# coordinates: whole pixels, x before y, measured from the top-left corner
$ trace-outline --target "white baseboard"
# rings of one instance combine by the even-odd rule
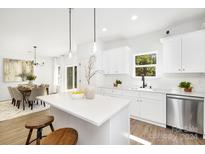
[[[151,121],[141,118],[134,116],[131,115],[130,117],[134,119],[148,123],[158,126],[165,128],[166,128],[166,124],[163,124]]]

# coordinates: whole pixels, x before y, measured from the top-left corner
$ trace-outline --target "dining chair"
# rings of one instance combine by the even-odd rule
[[[8,89],[11,99],[12,97],[12,102],[11,103],[15,106],[16,101],[12,90],[12,87],[8,87]]]
[[[20,107],[21,101],[23,105],[23,110],[25,110],[25,106],[23,96],[20,91],[19,91],[17,87],[13,87],[12,90],[14,97],[16,101],[16,104],[19,110]]]
[[[49,93],[49,84],[42,84],[38,87],[45,87],[46,88],[47,96]]]
[[[31,108],[32,111],[33,109],[33,105],[35,102],[38,103],[38,99],[37,98],[38,96],[42,96],[46,95],[46,88],[44,87],[36,87],[34,88],[33,88],[30,95],[28,99],[29,101],[29,105]],[[45,102],[42,102],[41,100],[41,105],[43,103],[45,107]]]

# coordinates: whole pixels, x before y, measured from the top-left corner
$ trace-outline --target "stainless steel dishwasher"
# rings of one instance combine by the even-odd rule
[[[166,115],[167,113],[166,122],[168,126],[170,126],[184,130],[201,134],[203,134],[203,120],[204,122],[203,116],[203,112],[204,112],[203,108],[204,102],[204,98],[198,97],[187,96],[175,95],[168,94],[167,96]]]

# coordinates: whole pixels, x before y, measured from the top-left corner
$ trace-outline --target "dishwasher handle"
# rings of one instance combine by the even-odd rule
[[[184,96],[180,95],[167,95],[167,98],[180,99],[193,100],[200,101],[204,101],[204,98],[200,97]]]

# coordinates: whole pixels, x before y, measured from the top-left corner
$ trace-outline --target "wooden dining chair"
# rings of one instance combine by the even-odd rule
[[[16,101],[15,98],[14,93],[13,95],[12,87],[8,87],[8,89],[11,99],[12,97],[12,102],[11,103],[15,106]]]
[[[21,102],[23,105],[23,110],[25,110],[25,106],[23,96],[20,91],[19,91],[17,87],[13,87],[12,90],[14,97],[16,101],[16,104],[19,110],[20,106]]]
[[[32,111],[33,109],[33,105],[34,103],[38,103],[38,99],[37,98],[38,96],[42,96],[46,95],[46,91],[45,87],[36,87],[34,88],[33,88],[30,95],[28,99],[29,101],[29,105],[31,108]],[[41,105],[43,103],[45,107],[45,102],[42,102],[41,100]]]

